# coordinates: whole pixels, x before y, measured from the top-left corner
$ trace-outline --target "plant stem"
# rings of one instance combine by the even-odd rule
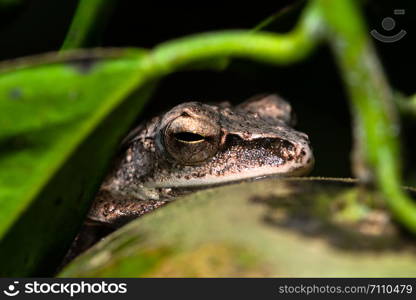
[[[92,38],[97,38],[98,34],[102,28],[104,20],[105,20],[109,13],[110,9],[114,3],[112,0],[80,0],[68,32],[60,51],[65,51],[71,49],[75,49],[85,47]]]
[[[159,74],[166,74],[193,63],[209,59],[229,57],[237,57],[246,58],[271,64],[287,64],[298,61],[308,55],[319,41],[319,20],[312,5],[309,5],[299,23],[293,31],[287,34],[279,34],[263,32],[245,31],[225,31],[201,34],[183,38],[161,44],[152,51],[149,66],[150,69],[156,69]]]
[[[391,90],[382,70],[381,65],[369,39],[369,33],[360,14],[355,1],[347,0],[330,1],[326,0],[316,0],[322,12],[327,28],[326,34],[339,64],[346,87],[350,95],[352,113],[356,120],[356,128],[355,137],[360,147],[359,152],[370,171],[370,174],[375,176],[375,180],[385,197],[387,203],[395,217],[409,230],[416,233],[416,207],[411,198],[402,190],[400,143],[399,134],[400,130],[397,118],[397,114]]]
[[[401,113],[402,114],[407,116],[416,117],[416,95],[413,95],[407,98],[401,95],[397,95],[395,98],[399,109]]]

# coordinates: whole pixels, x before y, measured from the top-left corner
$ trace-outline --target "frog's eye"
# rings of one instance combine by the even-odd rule
[[[179,133],[175,133],[174,136],[178,141],[186,143],[197,143],[202,142],[206,139],[201,135],[196,133],[190,132],[177,132]]]
[[[220,137],[220,129],[219,125],[212,122],[210,120],[195,118],[188,116],[180,116],[169,123],[164,132],[164,145],[170,156],[180,163],[186,165],[193,165],[201,163],[214,156],[218,149]]]

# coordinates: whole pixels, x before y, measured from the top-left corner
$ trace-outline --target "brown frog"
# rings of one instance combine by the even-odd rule
[[[313,154],[306,134],[297,131],[292,128],[294,121],[292,110],[289,104],[276,95],[268,95],[254,97],[239,105],[233,106],[226,102],[215,105],[210,105],[197,102],[189,102],[181,104],[141,125],[130,133],[124,143],[124,148],[111,171],[102,185],[89,213],[89,219],[118,226],[123,223],[163,205],[177,196],[214,185],[229,183],[245,179],[254,179],[270,175],[289,176],[304,175],[310,171],[314,162]]]

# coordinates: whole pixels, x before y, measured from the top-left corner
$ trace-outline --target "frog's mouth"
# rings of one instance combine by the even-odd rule
[[[262,178],[271,176],[278,177],[289,177],[306,175],[312,170],[314,163],[314,158],[308,141],[291,142],[281,139],[260,139],[250,141],[230,143],[212,159],[204,164],[199,166],[184,166],[172,171],[172,174],[161,180],[147,184],[146,187],[155,188],[172,188],[201,187],[224,184],[246,180]]]
[[[208,175],[201,178],[179,179],[175,179],[163,182],[159,182],[152,185],[148,187],[163,188],[195,187],[219,185],[248,180],[254,179],[254,180],[266,178],[271,177],[294,177],[307,175],[313,167],[313,160],[311,160],[311,163],[307,166],[298,167],[298,168],[291,166],[282,166],[282,168],[278,169],[271,167],[265,167],[257,168],[243,174],[230,174],[226,176],[222,177],[217,177]]]

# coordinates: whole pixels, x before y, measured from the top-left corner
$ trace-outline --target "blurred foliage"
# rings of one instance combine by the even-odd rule
[[[76,48],[85,47],[93,42],[90,41],[97,41],[99,35],[103,29],[105,22],[109,15],[114,4],[114,0],[91,0],[87,1],[80,1],[77,10],[70,28],[65,40],[60,50],[78,49]]]
[[[397,103],[400,110],[403,115],[410,117],[416,117],[416,95],[414,95],[410,97],[405,97],[402,95],[395,95],[396,97]]]
[[[357,175],[366,182],[375,181],[383,192],[387,203],[397,219],[411,231],[416,233],[416,206],[412,199],[402,190],[402,169],[400,137],[400,127],[392,91],[386,79],[367,33],[368,31],[354,1],[329,1],[319,0],[322,13],[326,23],[327,38],[332,47],[341,71],[347,89],[349,93],[355,124],[355,137],[356,141],[354,162]]]
[[[15,6],[21,4],[22,2],[22,0],[0,0],[0,8],[11,6]]]
[[[0,77],[0,109],[2,116],[0,120],[0,215],[0,245],[1,275],[18,275],[54,271],[52,262],[61,259],[84,216],[109,160],[123,135],[135,118],[136,112],[142,105],[148,92],[129,101],[128,95],[143,83],[140,71],[140,62],[144,52],[136,50],[106,51],[72,54],[67,56],[37,57],[34,62],[23,60],[3,68]],[[48,259],[51,264],[41,264]],[[49,62],[36,64],[39,60]],[[124,106],[120,106],[121,101],[125,102]]]
[[[399,125],[391,92],[369,40],[363,19],[354,0],[329,1],[319,0],[311,1],[305,8],[296,27],[286,34],[251,31],[227,31],[199,34],[160,44],[150,51],[135,49],[115,50],[68,50],[88,45],[92,32],[103,25],[106,17],[102,14],[109,1],[80,1],[80,3],[61,52],[4,63],[0,66],[0,168],[0,276],[49,275],[53,273],[79,227],[109,162],[120,140],[139,113],[144,102],[150,95],[155,81],[183,68],[223,68],[229,58],[239,57],[273,65],[284,65],[303,60],[325,39],[331,45],[350,96],[353,114],[355,119],[356,161],[361,179],[376,183],[382,192],[395,218],[411,231],[416,232],[416,208],[408,194],[401,189],[401,173]],[[156,259],[141,259],[138,263],[148,265],[171,252],[159,249],[155,254]],[[224,246],[224,251],[232,256],[237,248]],[[360,206],[351,202],[353,209],[344,214],[349,215]],[[110,272],[104,274],[114,276],[120,274]]]

